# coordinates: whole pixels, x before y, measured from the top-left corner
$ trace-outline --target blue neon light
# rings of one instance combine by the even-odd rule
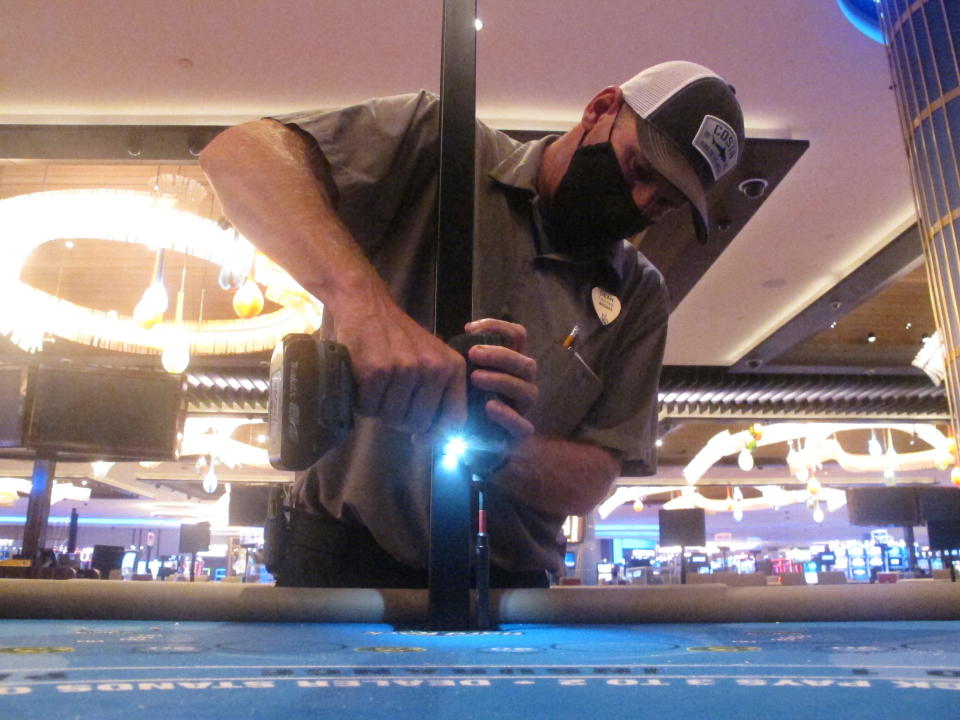
[[[837,0],[837,4],[845,16],[858,30],[871,39],[881,44],[885,44],[879,21],[879,5],[878,0]]]
[[[610,524],[597,524],[595,527],[595,537],[600,538],[627,539],[635,539],[637,540],[646,539],[650,542],[655,542],[659,537],[659,524]]]

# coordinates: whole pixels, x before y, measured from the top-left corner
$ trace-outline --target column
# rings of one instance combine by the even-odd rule
[[[946,366],[946,389],[956,436],[960,406],[960,371],[957,366],[960,349],[960,316],[958,298],[960,290],[960,262],[958,246],[958,226],[960,219],[960,82],[957,51],[960,44],[960,4],[955,0],[878,0],[879,18],[886,45],[909,164],[935,317],[944,342]]]

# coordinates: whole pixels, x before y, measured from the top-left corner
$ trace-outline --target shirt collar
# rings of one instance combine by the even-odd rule
[[[520,145],[488,174],[492,179],[507,190],[527,196],[530,202],[536,234],[535,241],[537,249],[536,262],[557,262],[589,267],[597,283],[618,294],[622,284],[627,252],[632,246],[625,240],[612,246],[609,251],[600,256],[586,260],[575,258],[552,249],[545,228],[540,199],[536,189],[536,181],[545,148],[560,136],[551,135]]]
[[[532,197],[536,195],[536,181],[545,148],[560,136],[550,135],[541,139],[521,144],[489,172],[491,178],[503,186],[522,192]]]

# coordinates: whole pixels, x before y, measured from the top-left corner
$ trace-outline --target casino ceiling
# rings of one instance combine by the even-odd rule
[[[742,168],[709,199],[716,232],[707,246],[696,243],[688,219],[678,213],[635,240],[668,279],[673,307],[661,392],[661,474],[641,481],[675,484],[682,468],[717,431],[739,432],[753,423],[792,420],[943,422],[950,416],[943,390],[911,363],[935,327],[885,49],[852,27],[833,0],[785,3],[751,0],[709,3],[662,0],[577,3],[566,0],[479,0],[477,116],[521,137],[568,129],[594,92],[665,59],[682,58],[708,65],[735,85],[745,112],[748,143]],[[0,2],[0,216],[8,199],[31,193],[76,189],[146,190],[159,175],[187,178],[196,192],[191,212],[215,222],[223,215],[196,164],[196,153],[222,126],[295,109],[330,107],[379,95],[439,88],[440,0],[284,0],[273,3],[178,3],[36,0],[30,3]],[[129,316],[157,271],[155,254],[142,245],[62,232],[31,248],[16,279],[79,307]],[[187,370],[190,414],[263,418],[269,350],[194,355]],[[233,318],[232,295],[221,288],[220,267],[203,257],[171,251],[164,260],[169,296],[183,290],[183,318],[213,322]],[[158,500],[203,496],[193,456],[159,467],[114,469],[101,479],[100,494]],[[0,338],[0,363],[64,361],[160,369],[160,354],[98,348],[44,330],[41,353],[29,356],[6,337]],[[234,482],[274,481],[288,477],[263,468],[223,468]],[[712,470],[708,481],[728,485],[737,466],[732,460]],[[11,476],[30,475],[26,463],[5,461],[0,469]],[[0,224],[0,254],[21,242]],[[764,458],[768,467],[785,464],[783,447]],[[60,473],[91,476],[89,467],[64,465]],[[256,445],[259,431],[240,427]],[[267,298],[265,313],[280,308]],[[932,470],[924,480],[943,480]]]

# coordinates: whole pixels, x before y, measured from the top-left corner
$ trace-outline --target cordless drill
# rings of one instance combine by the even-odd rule
[[[295,333],[286,335],[276,349],[271,360],[268,408],[269,426],[268,452],[271,465],[278,470],[302,470],[308,468],[328,451],[342,442],[354,425],[354,382],[348,352],[344,346],[330,340],[316,340],[310,334]],[[486,416],[485,404],[497,394],[474,388],[468,381],[468,416],[465,434],[478,446],[489,451],[504,446],[506,439],[506,431]],[[460,334],[450,340],[449,345],[467,360],[467,379],[476,366],[468,359],[468,350],[475,345],[507,345],[501,333],[488,332],[472,334]]]

